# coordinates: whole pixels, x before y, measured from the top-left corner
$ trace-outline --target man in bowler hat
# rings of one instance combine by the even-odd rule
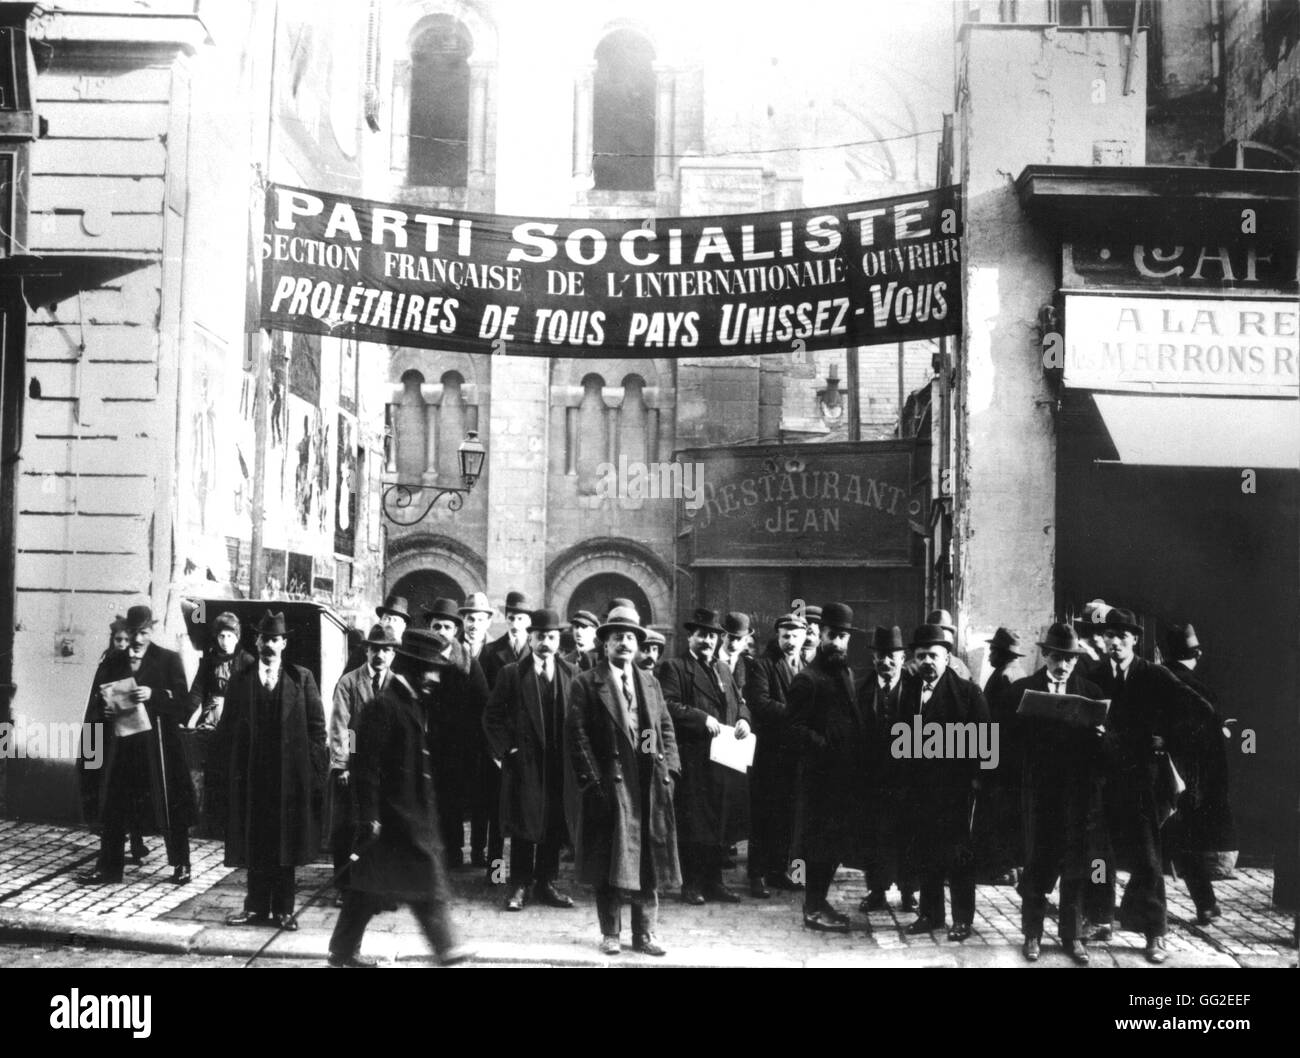
[[[377,698],[366,708],[358,724],[357,750],[353,764],[359,823],[354,862],[342,908],[329,943],[330,967],[374,967],[376,960],[359,954],[365,930],[371,918],[391,901],[406,902],[443,966],[469,959],[472,951],[458,944],[448,911],[450,896],[440,838],[429,746],[429,698],[452,665],[445,655],[448,640],[435,631],[408,628],[397,650],[392,673]]]
[[[493,759],[502,762],[500,820],[504,836],[511,839],[510,892],[505,905],[507,911],[521,911],[531,891],[537,902],[553,908],[572,908],[573,899],[556,888],[561,849],[568,839],[565,812],[565,758],[563,740],[564,716],[575,666],[557,655],[562,627],[557,611],[539,608],[530,617],[530,653],[502,669],[484,712],[482,726]]]
[[[328,761],[325,717],[319,692],[311,671],[283,660],[288,633],[283,613],[266,612],[258,625],[256,647],[259,661],[229,683],[224,717],[214,736],[209,761],[224,773],[226,800],[225,865],[249,868],[244,910],[226,918],[229,925],[254,925],[273,922],[286,930],[295,930],[295,867],[313,862],[320,847],[320,818]]]
[[[634,607],[615,607],[597,631],[605,657],[595,668],[574,677],[565,723],[565,742],[576,789],[572,822],[578,878],[595,889],[602,954],[619,955],[622,905],[631,903],[633,949],[646,955],[661,956],[667,954],[655,936],[659,890],[676,886],[681,880],[673,800],[674,784],[681,772],[674,726],[658,682],[633,662],[645,635]]]
[[[988,661],[992,671],[985,683],[983,691],[993,721],[998,724],[1000,743],[999,767],[989,776],[982,794],[984,807],[977,822],[977,838],[982,854],[982,879],[999,884],[1015,884],[1017,872],[1024,863],[1021,819],[1020,758],[1018,749],[1016,713],[1018,702],[1010,698],[1011,685],[1027,675],[1019,663],[1024,656],[1019,635],[1006,627],[999,627],[988,641]]]
[[[749,736],[750,715],[729,670],[714,658],[719,637],[725,634],[716,611],[700,607],[684,625],[690,636],[682,656],[661,662],[658,677],[673,722],[681,761],[681,784],[676,796],[677,822],[683,873],[682,900],[697,905],[711,901],[733,903],[740,898],[722,882],[723,862],[730,844],[748,837],[749,801],[747,776],[710,759],[710,740],[722,733],[722,725],[734,726],[737,739]]]

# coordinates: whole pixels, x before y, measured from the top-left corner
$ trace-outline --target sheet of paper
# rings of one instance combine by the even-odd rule
[[[1017,711],[1019,715],[1030,718],[1040,718],[1056,720],[1075,726],[1088,727],[1105,722],[1110,704],[1110,699],[1095,700],[1076,695],[1059,695],[1035,691],[1025,691]]]
[[[114,734],[120,737],[132,735],[153,729],[147,711],[142,704],[130,701],[130,693],[138,687],[132,676],[125,679],[100,685],[100,692],[106,703],[115,706],[120,712],[113,718]]]
[[[751,731],[744,739],[736,739],[734,727],[723,725],[719,734],[710,740],[710,760],[743,773],[752,766],[757,738]]]

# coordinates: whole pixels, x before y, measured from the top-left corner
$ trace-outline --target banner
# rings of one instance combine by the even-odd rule
[[[261,326],[389,344],[471,352],[562,357],[660,357],[784,353],[925,339],[958,333],[961,326],[959,188],[950,187],[857,204],[766,213],[631,221],[488,216],[366,200],[272,184],[266,197]]]

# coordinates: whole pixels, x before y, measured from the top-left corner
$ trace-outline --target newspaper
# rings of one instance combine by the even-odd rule
[[[142,703],[133,702],[130,698],[131,692],[138,688],[133,676],[121,680],[100,685],[99,690],[106,704],[115,707],[119,712],[113,717],[114,733],[118,738],[151,730],[152,725],[147,712]]]
[[[1017,715],[1027,718],[1053,719],[1075,727],[1092,727],[1105,722],[1110,704],[1110,699],[1095,700],[1079,695],[1059,695],[1036,691],[1025,691],[1017,710]]]
[[[710,740],[710,760],[743,773],[752,766],[757,738],[752,732],[742,739],[736,739],[735,727],[723,725],[719,734]]]

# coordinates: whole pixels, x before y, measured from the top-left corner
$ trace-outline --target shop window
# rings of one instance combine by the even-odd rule
[[[411,51],[408,177],[410,184],[461,188],[467,184],[468,160],[470,71],[468,61],[473,45],[463,24],[449,16],[435,16],[428,21],[427,27],[416,39]]]
[[[1087,26],[1092,24],[1091,0],[1058,0],[1056,21],[1063,26]]]
[[[1263,37],[1266,63],[1271,67],[1275,66],[1291,52],[1300,36],[1300,0],[1263,0]]]
[[[636,33],[624,30],[608,34],[595,50],[596,66],[593,85],[593,175],[595,189],[619,191],[654,190],[655,110],[655,74],[652,66],[654,55],[651,45]]]

